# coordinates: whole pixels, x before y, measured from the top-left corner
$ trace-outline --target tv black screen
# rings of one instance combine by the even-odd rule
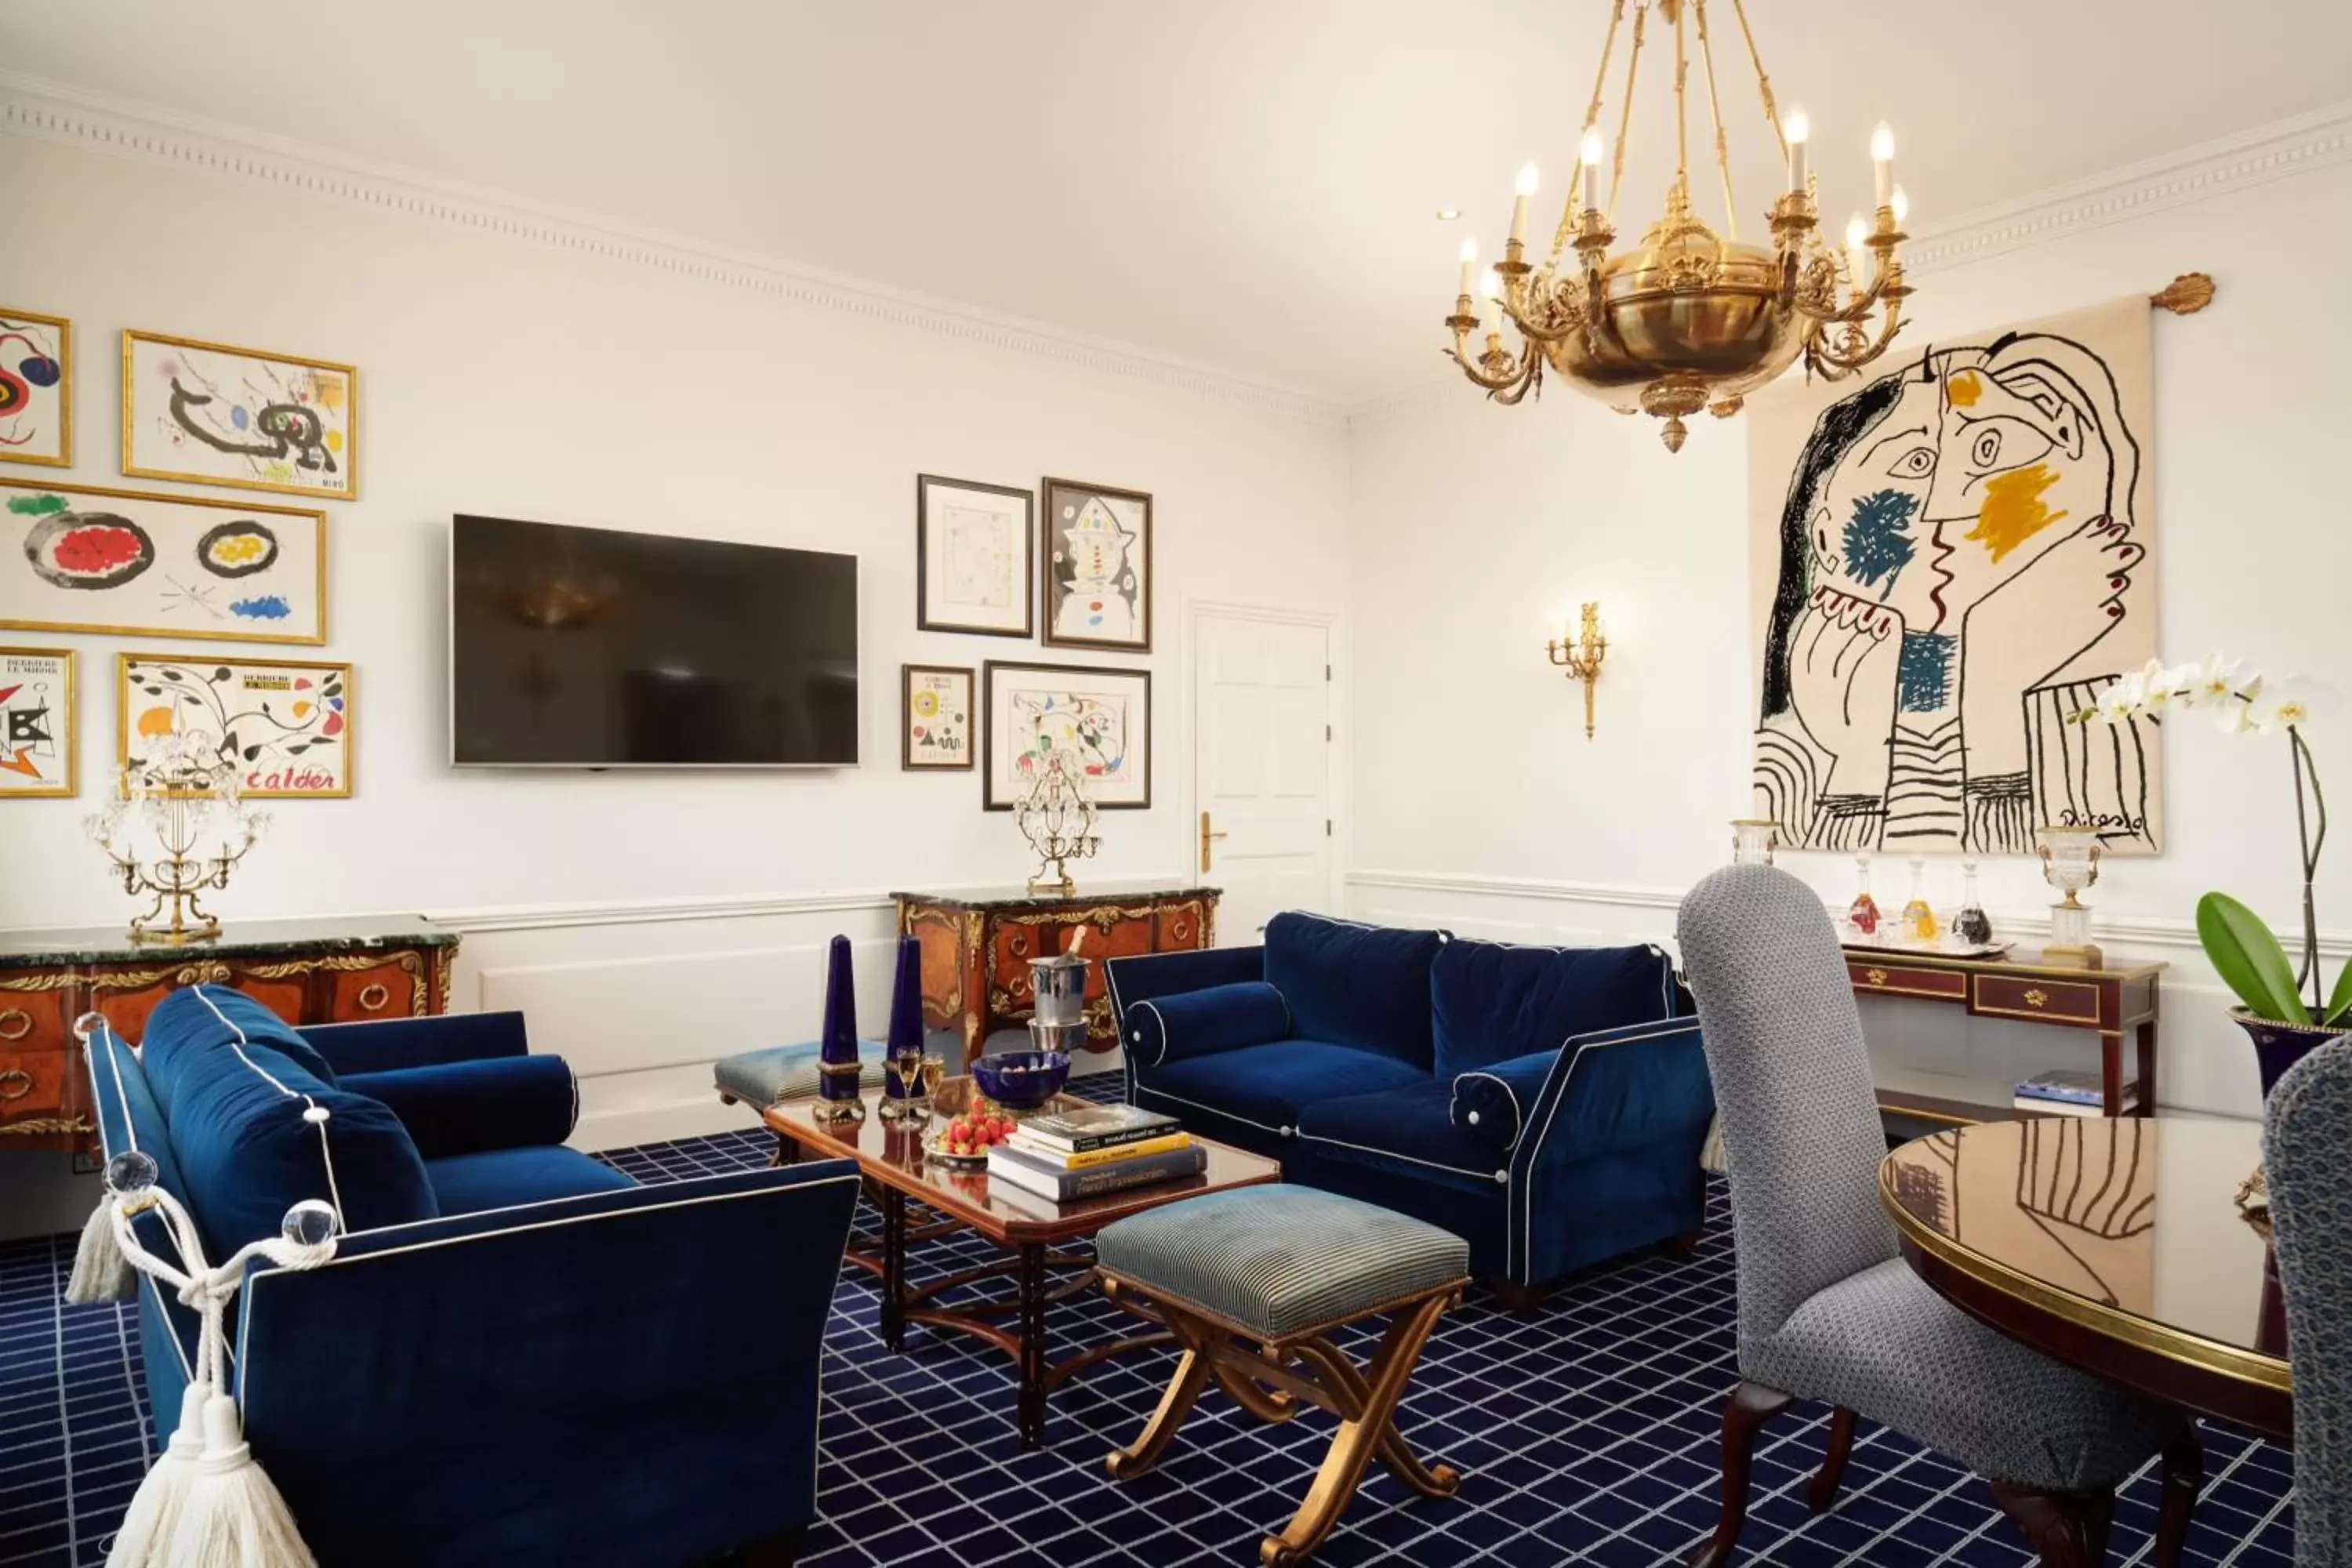
[[[457,764],[583,766],[838,766],[858,762],[857,570],[855,555],[460,515],[453,520],[451,612],[453,759]]]

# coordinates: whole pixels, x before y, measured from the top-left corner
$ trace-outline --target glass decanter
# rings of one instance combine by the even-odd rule
[[[1940,928],[1926,895],[1926,860],[1922,858],[1910,858],[1910,895],[1902,911],[1901,921],[1906,938],[1922,942],[1933,942]]]
[[[1881,911],[1872,893],[1870,858],[1867,855],[1856,856],[1858,878],[1858,891],[1848,910],[1848,920],[1857,931],[1865,936],[1875,934],[1881,921]]]
[[[1989,918],[1981,903],[1978,882],[1978,866],[1974,860],[1963,861],[1964,883],[1963,906],[1952,921],[1952,930],[1960,939],[1972,946],[1982,946],[1990,942],[1992,931]]]

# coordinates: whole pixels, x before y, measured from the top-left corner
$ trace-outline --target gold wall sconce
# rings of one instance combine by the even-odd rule
[[[1564,669],[1570,679],[1582,681],[1584,690],[1585,725],[1588,741],[1594,737],[1594,689],[1609,643],[1599,628],[1597,601],[1581,605],[1581,634],[1572,644],[1564,637],[1547,641],[1546,649],[1550,664]]]

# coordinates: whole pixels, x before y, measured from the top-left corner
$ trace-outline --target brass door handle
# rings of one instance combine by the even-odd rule
[[[372,983],[359,992],[356,999],[359,1006],[365,1011],[373,1012],[382,1010],[389,1000],[388,987],[380,983]]]
[[[1213,858],[1212,847],[1213,841],[1224,839],[1229,835],[1223,831],[1213,831],[1212,814],[1204,809],[1200,815],[1200,869],[1203,874],[1212,869]]]
[[[24,1098],[30,1093],[34,1086],[34,1080],[28,1073],[17,1068],[0,1071],[0,1100],[13,1100]]]
[[[30,1015],[23,1009],[12,1008],[0,1012],[0,1040],[13,1041],[23,1038],[31,1032],[34,1021]]]

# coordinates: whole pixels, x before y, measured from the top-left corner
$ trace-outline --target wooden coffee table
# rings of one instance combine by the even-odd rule
[[[891,1351],[902,1351],[906,1324],[914,1321],[974,1335],[1013,1356],[1018,1369],[1018,1427],[1026,1448],[1043,1444],[1047,1394],[1069,1376],[1104,1359],[1133,1350],[1176,1342],[1164,1330],[1098,1345],[1047,1364],[1047,1308],[1084,1294],[1095,1285],[1092,1259],[1059,1249],[1121,1217],[1214,1191],[1280,1181],[1279,1163],[1195,1135],[1209,1159],[1202,1175],[1061,1205],[1002,1184],[993,1194],[987,1173],[924,1159],[920,1149],[940,1121],[895,1123],[879,1118],[880,1091],[867,1093],[863,1121],[830,1123],[815,1120],[816,1099],[788,1100],[768,1109],[763,1118],[783,1149],[803,1157],[855,1159],[883,1215],[883,1235],[878,1247],[852,1241],[848,1260],[881,1277],[881,1335]],[[966,1229],[977,1232],[1011,1256],[914,1287],[907,1279],[908,1244]],[[936,1304],[942,1293],[984,1279],[1009,1277],[1015,1282],[1013,1294],[948,1306]],[[1053,1110],[1079,1109],[1093,1102],[1065,1094],[1050,1103]],[[910,1199],[930,1216],[910,1225]],[[992,1320],[1014,1319],[1013,1330]]]

